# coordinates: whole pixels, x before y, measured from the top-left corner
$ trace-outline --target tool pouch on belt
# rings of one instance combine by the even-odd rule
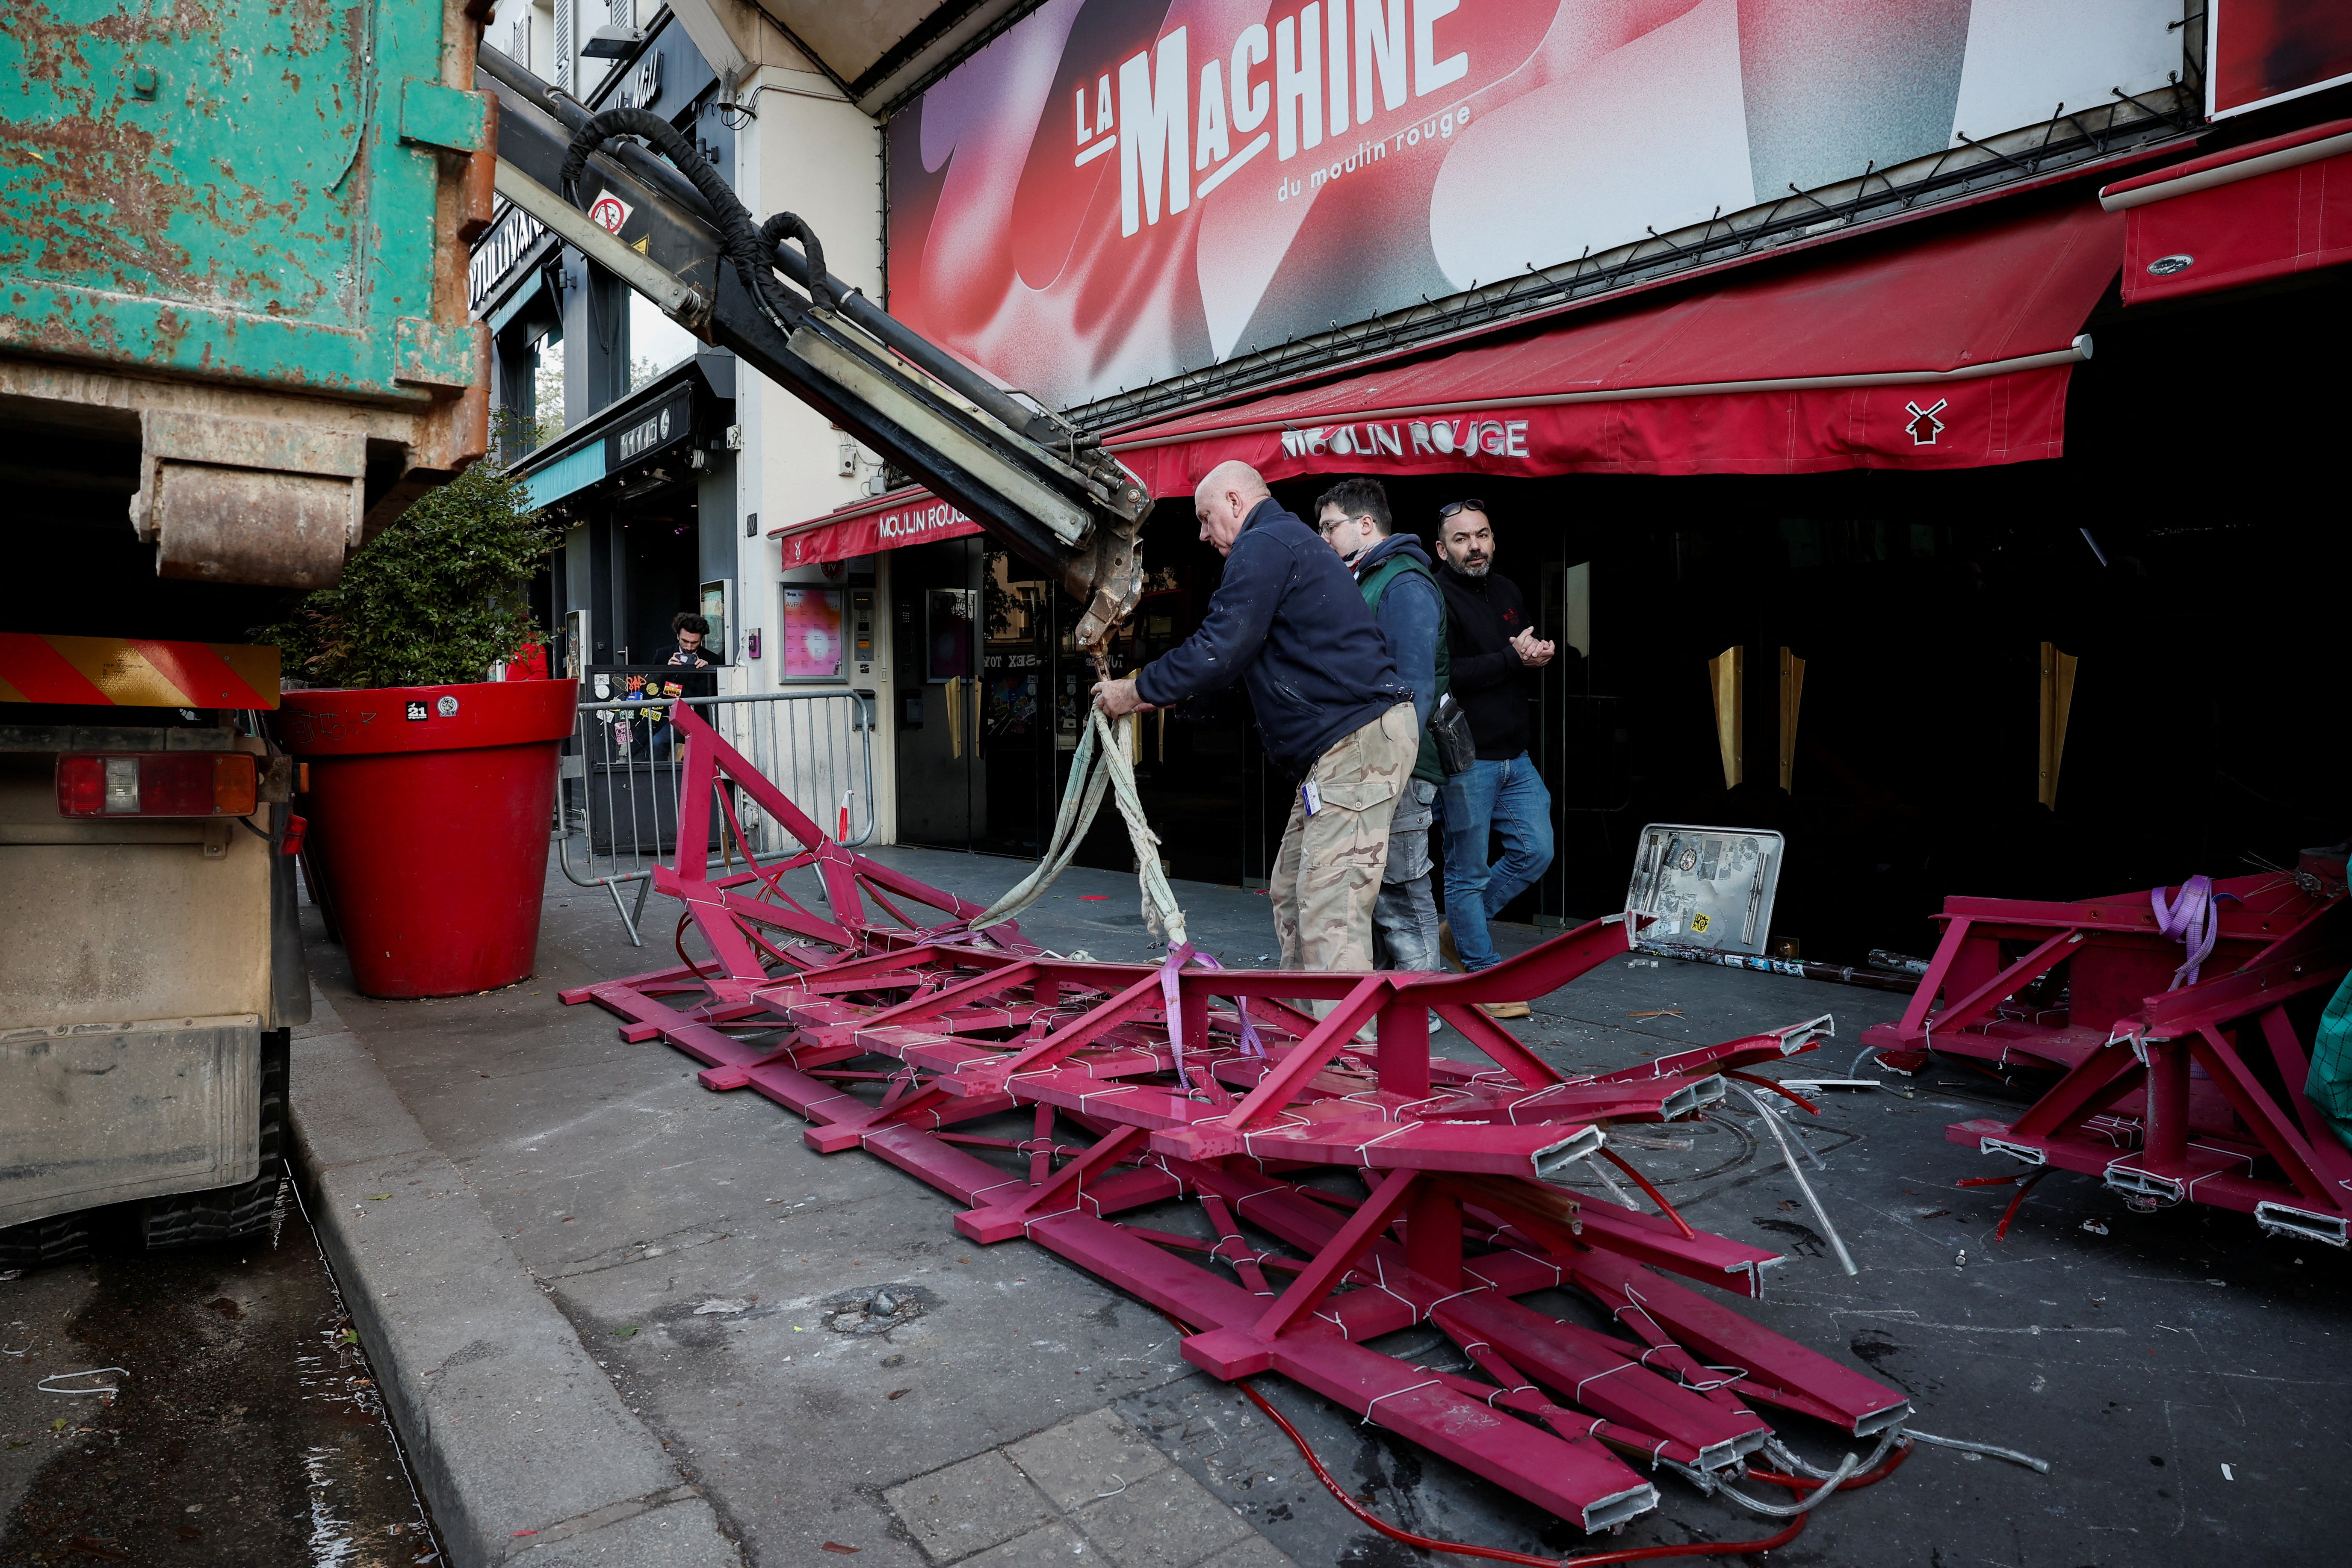
[[[1436,744],[1441,764],[1449,778],[1468,771],[1475,761],[1475,740],[1465,713],[1449,691],[1441,695],[1432,710],[1427,729]]]

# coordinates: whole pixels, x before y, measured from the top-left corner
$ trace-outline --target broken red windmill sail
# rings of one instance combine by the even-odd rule
[[[1163,964],[1104,963],[1048,954],[1008,923],[972,932],[980,909],[836,844],[692,712],[673,717],[686,746],[677,845],[707,845],[713,814],[737,846],[739,791],[803,846],[790,858],[709,874],[698,849],[655,873],[655,888],[680,900],[717,958],[562,993],[620,1015],[625,1039],[662,1042],[703,1063],[706,1088],[754,1090],[809,1120],[804,1141],[822,1153],[863,1149],[966,1205],[956,1229],[982,1245],[1024,1237],[1192,1326],[1183,1355],[1223,1379],[1274,1371],[1591,1531],[1653,1509],[1661,1466],[1717,1486],[1774,1435],[1759,1405],[1891,1445],[1910,1408],[1903,1394],[1761,1327],[1671,1275],[1754,1296],[1778,1256],[1691,1226],[1605,1144],[1607,1125],[1685,1117],[1723,1095],[1722,1072],[1810,1048],[1826,1020],[1694,1050],[1614,1074],[1565,1078],[1475,1005],[1543,995],[1630,947],[1622,917],[1591,923],[1476,975],[1232,972],[1181,945]],[[1597,1152],[1644,1186],[1655,1213],[1574,1194],[1547,1179]],[[1371,1342],[1423,1322],[1452,1337],[1472,1372],[1437,1370],[1384,1352]],[[1517,1300],[1558,1286],[1581,1291],[1611,1330],[1567,1322]],[[1476,1066],[1433,1057],[1424,1023],[1433,1009],[1485,1055]],[[813,871],[823,900],[796,900],[782,879]]]

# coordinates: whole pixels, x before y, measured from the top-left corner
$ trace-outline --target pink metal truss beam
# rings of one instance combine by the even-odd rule
[[[1692,1228],[1679,1217],[1580,1197],[1550,1180],[1604,1145],[1610,1124],[1677,1120],[1722,1095],[1721,1072],[1811,1048],[1824,1019],[1604,1075],[1563,1076],[1475,1005],[1547,994],[1631,945],[1622,919],[1592,922],[1475,976],[1234,972],[1193,964],[1186,948],[1161,964],[1106,964],[1046,953],[1010,925],[971,932],[976,908],[835,844],[682,707],[681,864],[656,874],[714,952],[711,965],[681,965],[562,993],[619,1015],[625,1038],[662,1042],[700,1062],[706,1089],[752,1090],[807,1119],[804,1142],[821,1152],[865,1150],[958,1200],[958,1232],[982,1245],[1024,1237],[1193,1326],[1182,1353],[1222,1378],[1276,1372],[1592,1531],[1655,1507],[1654,1466],[1736,1467],[1770,1435],[1754,1402],[1868,1433],[1902,1418],[1904,1396],[1666,1279],[1668,1272],[1755,1295],[1776,1255]],[[740,791],[800,841],[785,868],[814,871],[825,893],[822,913],[794,900],[777,866],[712,877],[700,863],[713,814],[740,844],[731,799]],[[1448,1336],[1458,1367],[1402,1360],[1373,1342],[1423,1324]],[[1517,1299],[1560,1287],[1581,1290],[1615,1331],[1561,1321]],[[1432,1056],[1424,1021],[1432,1009],[1454,1022],[1484,1059],[1465,1064]],[[1319,1020],[1297,1004],[1336,1003]]]
[[[2352,968],[2352,900],[2346,900],[2341,866],[2308,861],[2302,870],[2216,881],[2218,939],[2197,983],[2174,986],[2184,948],[2158,929],[2148,891],[2072,903],[1948,899],[1944,940],[1903,1019],[1866,1030],[1864,1039],[1888,1066],[1916,1071],[1933,1053],[2036,1083],[2042,1096],[2016,1119],[1979,1118],[1949,1128],[1950,1140],[2028,1163],[2092,1174],[2137,1207],[2199,1202],[2252,1215],[2266,1231],[2341,1246],[2352,1241],[2352,1157],[2302,1092],[2310,1058],[2300,1030]]]

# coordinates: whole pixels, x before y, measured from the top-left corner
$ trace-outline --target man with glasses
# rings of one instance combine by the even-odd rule
[[[1389,968],[1427,973],[1442,967],[1429,840],[1437,793],[1445,778],[1427,721],[1448,680],[1444,605],[1427,553],[1418,537],[1392,532],[1392,517],[1383,487],[1376,479],[1345,479],[1318,498],[1318,531],[1348,564],[1381,631],[1401,679],[1412,688],[1421,738],[1415,765],[1390,825],[1385,867],[1371,917],[1375,937]],[[1432,1033],[1441,1026],[1433,1015]]]
[[[1305,523],[1273,499],[1263,478],[1248,465],[1230,460],[1213,468],[1194,492],[1201,538],[1226,558],[1223,575],[1193,637],[1129,678],[1097,682],[1093,693],[1113,718],[1244,683],[1269,758],[1295,781],[1287,823],[1269,887],[1285,968],[1360,973],[1372,968],[1370,913],[1381,882],[1391,818],[1412,768],[1418,739],[1412,689],[1399,678],[1379,626],[1347,571]],[[1335,1004],[1318,1000],[1312,1010],[1323,1016]]]
[[[1442,562],[1439,579],[1447,606],[1451,689],[1475,735],[1476,763],[1444,784],[1439,795],[1445,852],[1446,933],[1463,967],[1474,973],[1501,962],[1488,932],[1488,921],[1536,881],[1551,862],[1553,848],[1549,793],[1528,756],[1528,728],[1523,671],[1549,663],[1556,646],[1534,635],[1517,586],[1492,572],[1496,543],[1484,501],[1466,499],[1441,508],[1438,542]],[[1487,1005],[1496,1017],[1525,1017],[1531,1011],[1523,1002]],[[1502,838],[1502,858],[1489,862],[1490,833]]]

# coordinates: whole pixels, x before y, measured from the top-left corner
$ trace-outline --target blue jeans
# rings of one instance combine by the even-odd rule
[[[1442,786],[1439,801],[1444,845],[1445,914],[1464,968],[1475,973],[1501,962],[1487,931],[1487,921],[1533,884],[1549,866],[1553,856],[1550,795],[1525,752],[1506,762],[1480,760]],[[1489,832],[1501,836],[1505,851],[1499,861],[1488,862]]]

